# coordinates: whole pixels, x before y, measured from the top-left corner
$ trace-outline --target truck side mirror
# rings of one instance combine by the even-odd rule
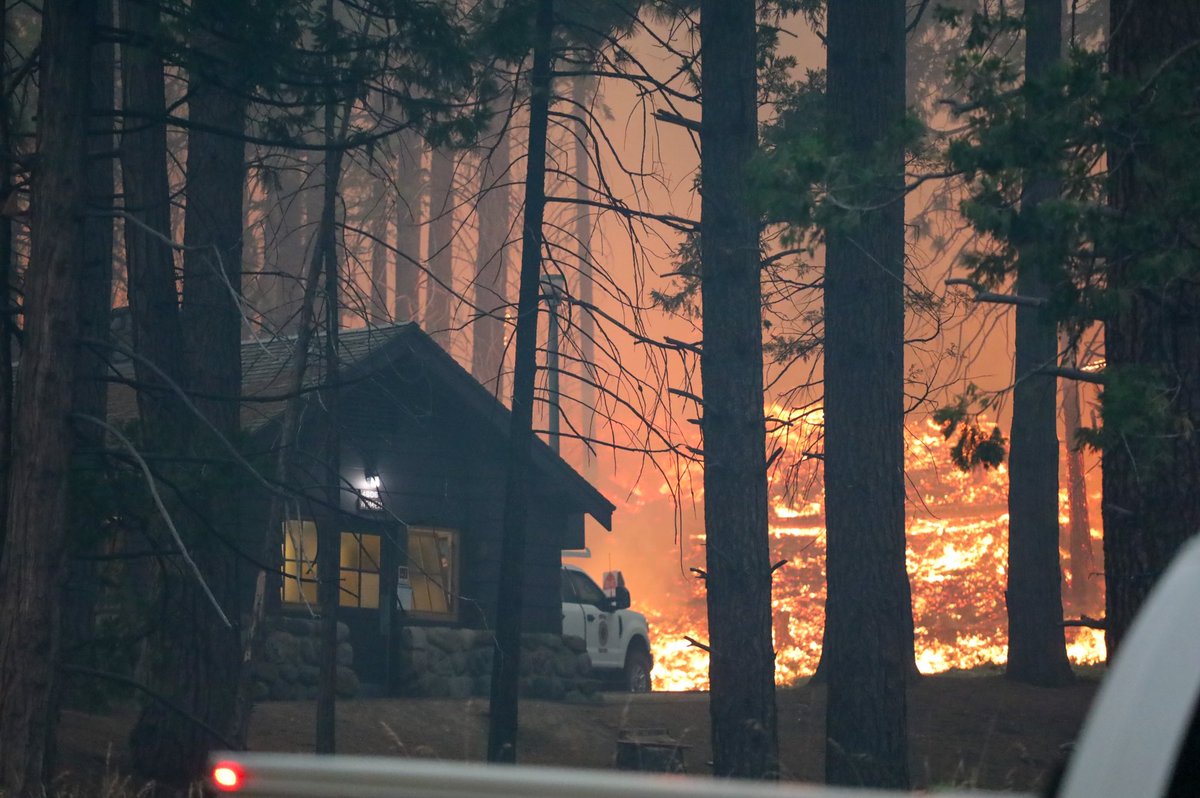
[[[623,585],[616,587],[616,594],[614,598],[615,609],[625,609],[631,607],[631,599],[629,590]]]

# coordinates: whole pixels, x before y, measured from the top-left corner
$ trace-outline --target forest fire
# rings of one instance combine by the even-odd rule
[[[923,674],[1004,663],[1007,651],[1004,595],[1007,552],[1007,469],[964,474],[950,464],[949,450],[936,425],[929,421],[916,435],[910,435],[907,457],[909,504],[907,525],[908,567],[913,599],[916,663]],[[820,658],[824,599],[824,522],[819,480],[812,480],[811,463],[797,461],[778,470],[772,481],[771,552],[773,561],[788,560],[775,576],[774,608],[777,683],[785,685],[813,672]],[[654,630],[655,690],[705,689],[707,682],[708,654],[687,640],[706,641],[704,594],[700,582],[693,581],[686,596],[648,597],[642,603]],[[1068,655],[1075,663],[1096,663],[1105,658],[1102,633],[1086,629],[1067,629]],[[691,565],[703,565],[702,540],[692,539],[683,559]],[[1100,606],[1069,607],[1071,614],[1098,614]],[[786,448],[793,456],[800,450],[789,442],[804,439],[792,430]],[[1067,524],[1066,490],[1061,493],[1061,522]],[[1100,539],[1100,530],[1092,529],[1093,542]]]

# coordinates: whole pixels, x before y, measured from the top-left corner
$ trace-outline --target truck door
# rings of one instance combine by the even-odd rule
[[[576,571],[563,571],[571,581],[583,616],[589,654],[595,667],[610,668],[623,666],[623,644],[620,638],[620,631],[615,614],[601,610],[609,604],[603,592],[586,574]]]
[[[584,610],[580,603],[568,571],[564,569],[561,573],[562,609],[562,635],[567,636],[575,636],[587,641],[587,634]]]

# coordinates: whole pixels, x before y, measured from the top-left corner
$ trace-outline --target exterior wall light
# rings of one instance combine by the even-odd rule
[[[381,480],[377,472],[372,469],[364,469],[365,485],[358,491],[357,504],[357,510],[364,511],[378,512],[384,510],[383,504],[380,493],[381,489]]]

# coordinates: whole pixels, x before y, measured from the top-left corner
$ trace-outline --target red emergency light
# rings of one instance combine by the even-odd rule
[[[211,780],[216,789],[223,792],[230,792],[237,791],[242,786],[244,774],[242,768],[235,762],[223,761],[215,764],[211,773]]]

